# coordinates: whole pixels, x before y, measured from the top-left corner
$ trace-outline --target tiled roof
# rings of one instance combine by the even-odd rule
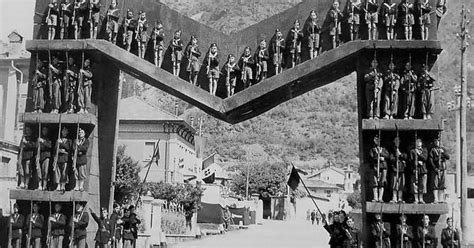
[[[305,183],[308,188],[329,188],[340,189],[340,187],[334,184],[331,184],[318,179],[313,179],[303,178],[303,179]]]
[[[120,120],[126,120],[161,121],[185,121],[157,107],[150,104],[139,98],[135,96],[121,99],[120,106]]]

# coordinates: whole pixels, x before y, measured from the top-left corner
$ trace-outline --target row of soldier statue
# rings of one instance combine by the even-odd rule
[[[66,60],[61,62],[59,54],[52,54],[48,51],[48,61],[43,61],[39,59],[39,55],[36,53],[36,67],[31,84],[33,91],[34,112],[42,113],[49,102],[51,113],[58,113],[62,112],[69,113],[89,113],[91,105],[92,83],[93,74],[90,59],[84,57],[84,53],[82,53],[82,60],[80,68],[76,63],[75,58],[66,52],[63,57]]]
[[[80,191],[84,191],[84,184],[89,174],[87,171],[87,154],[89,147],[89,143],[84,129],[80,128],[79,124],[75,124],[75,138],[71,137],[73,126],[60,123],[55,137],[49,126],[38,123],[38,132],[33,132],[31,125],[25,125],[24,133],[20,145],[20,150],[17,169],[18,173],[19,189],[46,190],[51,189],[66,191],[66,185],[70,185],[74,186],[74,190]],[[48,174],[51,170],[53,175]]]
[[[86,203],[73,203],[73,215],[69,217],[65,214],[61,203],[54,203],[54,209],[51,209],[51,202],[47,220],[41,213],[40,208],[41,204],[37,202],[31,202],[30,212],[26,217],[21,213],[17,202],[13,206],[13,212],[10,217],[9,228],[9,241],[12,248],[21,248],[23,243],[27,247],[39,248],[44,247],[59,248],[64,246],[69,247],[86,248],[87,230],[89,223],[89,215],[86,210]],[[138,236],[138,226],[141,222],[135,212],[135,207],[132,205],[127,208],[122,208],[119,204],[114,204],[114,209],[110,217],[107,209],[101,208],[99,216],[89,208],[89,211],[98,226],[95,241],[95,247],[118,247],[131,248],[135,247],[136,240]],[[68,241],[65,237],[69,234]]]
[[[430,74],[427,63],[423,64],[421,72],[416,72],[412,69],[411,58],[405,65],[403,70],[398,73],[392,58],[388,67],[388,70],[384,73],[379,70],[376,58],[373,59],[368,72],[364,75],[366,104],[366,118],[373,119],[377,119],[381,118],[388,119],[393,119],[397,118],[406,119],[413,119],[418,112],[422,112],[422,119],[432,119],[434,111],[434,96],[433,92],[438,89],[434,87],[435,78]]]
[[[368,244],[364,245],[363,247],[376,247],[381,248],[402,247],[407,248],[416,247],[437,248],[438,238],[434,226],[430,223],[430,219],[428,215],[423,215],[420,224],[415,227],[407,223],[407,216],[403,214],[399,217],[400,221],[396,224],[396,228],[395,232],[391,231],[391,223],[383,221],[381,213],[374,214],[374,221],[369,225]],[[345,247],[358,248],[362,247],[362,237],[361,231],[354,226],[354,219],[341,210],[334,212],[332,220],[327,220],[323,218],[324,227],[330,235],[329,243],[330,247]],[[441,245],[447,248],[460,247],[460,238],[459,231],[453,226],[453,217],[447,217],[447,226],[443,228],[440,234]],[[394,246],[391,245],[394,240]]]
[[[446,149],[441,146],[441,141],[439,137],[432,140],[431,146],[424,145],[423,140],[418,137],[415,130],[414,145],[408,149],[404,149],[409,144],[402,144],[397,131],[397,135],[388,149],[381,144],[381,132],[374,136],[372,145],[368,152],[369,178],[369,186],[373,191],[373,201],[382,203],[385,189],[392,191],[393,195],[390,203],[404,203],[406,198],[403,193],[408,192],[414,195],[415,199],[415,203],[425,203],[424,197],[428,190],[432,191],[434,198],[433,203],[442,203],[446,201],[445,197],[447,168],[446,162],[450,157]]]
[[[198,45],[198,38],[193,35],[184,51],[181,39],[181,30],[175,31],[170,43],[172,66],[174,75],[179,75],[182,57],[186,56],[188,63],[186,67],[190,82],[197,86],[197,75],[201,65],[205,65],[209,84],[209,92],[215,96],[219,75],[225,75],[225,87],[227,96],[233,95],[237,77],[241,80],[245,88],[266,78],[270,74],[267,70],[267,63],[272,62],[275,69],[274,74],[279,74],[284,67],[291,68],[301,62],[301,46],[303,40],[307,41],[310,59],[317,57],[321,50],[320,34],[328,30],[334,49],[341,41],[341,23],[344,22],[350,26],[350,40],[358,39],[359,35],[360,14],[365,13],[365,17],[368,28],[369,39],[377,39],[377,25],[379,15],[387,27],[387,39],[394,39],[394,26],[397,20],[405,26],[405,39],[412,39],[412,27],[414,23],[414,16],[419,15],[422,34],[422,39],[428,39],[428,27],[431,22],[431,6],[428,0],[414,4],[408,0],[404,0],[398,6],[389,0],[385,0],[383,4],[379,4],[376,0],[366,0],[365,6],[358,0],[348,0],[344,12],[339,9],[340,2],[335,0],[328,14],[329,25],[325,28],[320,27],[319,18],[314,10],[310,12],[305,31],[300,25],[300,21],[296,20],[285,40],[280,30],[276,28],[274,41],[267,47],[265,39],[259,40],[259,45],[253,57],[251,54],[250,47],[246,47],[238,63],[232,54],[227,55],[227,63],[223,66],[224,73],[219,70],[219,59],[217,45],[214,43],[210,46],[203,62],[199,62],[200,53]],[[89,38],[97,38],[97,31],[99,23],[101,5],[100,0],[76,0],[72,3],[68,0],[58,4],[58,0],[53,0],[49,5],[47,18],[49,39],[55,39],[59,18],[61,31],[60,38],[68,38],[68,29],[72,25],[75,39],[81,38],[82,26],[86,19],[90,25]],[[127,51],[131,50],[132,42],[136,42],[138,48],[137,55],[144,58],[148,40],[153,41],[153,59],[156,66],[161,67],[164,56],[164,28],[161,23],[156,22],[150,36],[147,32],[148,24],[145,11],[140,11],[137,19],[134,19],[133,11],[129,9],[122,21],[122,45]],[[116,44],[119,30],[120,11],[116,0],[112,1],[106,13],[106,39]],[[445,3],[440,0],[437,6],[437,13],[439,17],[446,11]]]

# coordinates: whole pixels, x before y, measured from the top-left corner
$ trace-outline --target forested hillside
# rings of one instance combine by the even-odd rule
[[[231,166],[246,161],[280,161],[285,159],[311,161],[329,160],[341,165],[351,162],[358,164],[357,103],[355,73],[336,82],[298,97],[283,104],[260,116],[235,125],[231,125],[215,119],[167,94],[138,82],[130,84],[124,89],[124,97],[134,94],[173,113],[175,103],[179,103],[180,115],[189,120],[191,116],[205,118],[203,129],[208,139],[207,154],[217,152],[221,161]],[[301,1],[229,0],[214,1],[210,0],[185,1],[161,0],[173,8],[216,29],[227,33],[244,28],[292,6]],[[454,99],[453,86],[459,82],[460,60],[459,42],[455,35],[458,30],[460,2],[449,2],[448,11],[441,22],[439,34],[444,50],[438,59],[440,71],[439,76],[440,89],[439,94],[440,108],[443,117],[447,119],[446,131],[442,141],[454,154],[454,114],[447,111],[446,103]],[[468,138],[470,153],[469,161],[474,161],[473,127]],[[468,64],[468,83],[472,84],[470,77],[474,65]],[[469,114],[468,119],[468,127],[474,125],[474,114]],[[468,62],[472,62],[472,48],[470,48],[467,56]],[[468,7],[473,8],[474,2],[466,1]],[[454,166],[454,157],[451,165]]]

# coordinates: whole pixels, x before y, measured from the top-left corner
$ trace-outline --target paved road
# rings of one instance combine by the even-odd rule
[[[198,240],[188,241],[169,246],[168,247],[177,248],[224,247],[222,248],[247,247],[266,247],[291,248],[310,247],[314,248],[325,247],[329,247],[328,242],[329,236],[322,226],[313,226],[309,223],[303,220],[285,221],[264,220],[263,225],[252,225],[246,230],[240,230],[234,231],[221,235],[212,235],[204,237]]]

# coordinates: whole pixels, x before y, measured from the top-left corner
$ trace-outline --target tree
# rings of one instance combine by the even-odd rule
[[[128,203],[133,199],[137,198],[140,191],[141,191],[142,185],[139,173],[141,169],[137,161],[135,161],[129,156],[125,152],[127,146],[121,145],[118,148],[116,159],[116,175],[115,192],[114,197],[116,202],[121,204]]]
[[[267,162],[265,162],[250,167],[249,180],[249,194],[254,193],[258,193],[262,197],[268,197],[274,195],[282,194],[286,192],[286,173],[287,175],[286,166],[284,163],[275,163],[271,164]],[[244,196],[246,191],[247,171],[247,167],[240,167],[240,170],[233,178],[231,187],[232,191],[238,195]]]
[[[361,202],[361,192],[357,190],[358,191],[355,191],[349,195],[348,194],[347,201],[349,205],[350,206],[355,209],[360,209],[362,207]]]

